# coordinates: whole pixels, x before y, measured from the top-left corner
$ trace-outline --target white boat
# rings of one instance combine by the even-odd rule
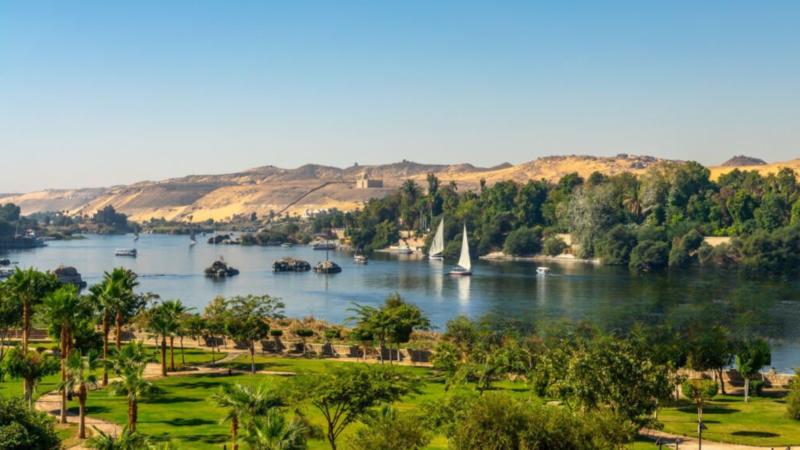
[[[312,248],[314,249],[312,250],[336,250],[336,244],[327,242],[323,243],[322,242],[318,242],[318,243],[313,244]]]
[[[470,276],[473,274],[471,270],[471,262],[466,225],[464,224],[461,253],[457,266],[449,273],[449,275],[460,276]]]
[[[536,271],[537,275],[543,276],[547,276],[551,274],[551,272],[550,268],[546,267],[537,267]]]
[[[14,275],[15,271],[14,269],[0,269],[0,279],[10,277]]]
[[[283,243],[282,242],[281,247],[284,247],[289,248],[293,246],[293,245],[294,244],[286,242],[288,243]]]
[[[354,257],[354,263],[357,264],[364,265],[368,264],[368,258],[362,253],[360,249],[358,249],[355,254]]]
[[[396,253],[399,254],[411,254],[414,252],[413,251],[410,247],[406,245],[407,246],[398,246],[396,250]]]
[[[115,252],[115,256],[125,256],[136,257],[138,253],[136,249],[116,249]]]
[[[443,260],[444,242],[444,219],[443,217],[439,224],[435,235],[432,243],[429,250],[429,259],[434,260]]]

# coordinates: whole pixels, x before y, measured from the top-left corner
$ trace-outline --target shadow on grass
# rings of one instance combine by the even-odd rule
[[[86,415],[100,414],[107,413],[111,412],[111,408],[104,406],[94,406],[86,405]],[[79,407],[70,407],[68,410],[73,413],[77,414],[79,410]]]
[[[204,400],[202,399],[189,397],[177,396],[165,396],[144,400],[140,400],[140,403],[145,404],[155,404],[153,405],[162,404],[185,403],[191,403],[200,402]]]
[[[216,388],[222,383],[224,379],[229,378],[226,374],[225,376],[215,377],[216,378],[220,378],[220,381],[189,381],[177,383],[171,386],[174,388],[179,389],[211,389]]]
[[[704,407],[703,410],[703,415],[710,414],[715,414],[723,415],[736,413],[741,412],[734,409],[725,408],[719,407]],[[684,413],[691,414],[696,414],[698,410],[694,407],[681,407],[676,410]]]
[[[776,433],[756,431],[738,431],[736,432],[730,433],[735,436],[753,437],[760,438],[765,438],[780,437],[781,435]]]
[[[208,444],[221,444],[230,441],[230,435],[222,434],[212,434],[204,435],[194,434],[175,436],[165,433],[150,436],[161,442],[167,442],[174,438],[176,438],[184,443],[193,442],[200,442]]]
[[[212,425],[216,423],[215,421],[200,419],[196,418],[188,419],[179,418],[177,419],[161,421],[153,422],[156,423],[161,423],[168,424],[174,426],[197,426]]]

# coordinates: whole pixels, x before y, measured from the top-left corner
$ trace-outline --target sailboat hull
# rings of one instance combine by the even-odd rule
[[[470,271],[452,271],[448,273],[448,275],[455,276],[472,276],[474,272]]]
[[[439,255],[430,255],[428,258],[431,260],[444,260],[443,256]]]

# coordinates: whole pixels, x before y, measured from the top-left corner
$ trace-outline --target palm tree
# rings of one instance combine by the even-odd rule
[[[161,304],[151,309],[149,313],[148,329],[153,333],[161,337],[161,358],[162,376],[167,377],[166,354],[166,350],[167,346],[166,341],[167,336],[172,336],[178,327],[178,323],[177,318],[173,315],[172,311],[165,301]]]
[[[66,371],[69,378],[61,382],[58,387],[63,393],[70,391],[77,391],[79,406],[79,429],[78,434],[80,439],[85,439],[85,406],[88,393],[87,386],[96,386],[97,382],[97,378],[92,373],[98,369],[101,364],[97,352],[91,351],[86,357],[82,357],[79,352],[72,352],[66,360]]]
[[[23,305],[22,342],[23,353],[27,354],[28,348],[28,341],[31,327],[32,307],[42,299],[47,292],[54,290],[60,285],[56,277],[36,271],[32,267],[25,271],[16,266],[14,274],[8,278],[5,284],[9,294]]]
[[[134,430],[130,430],[126,425],[118,437],[113,436],[102,431],[95,427],[96,435],[86,441],[86,447],[95,450],[139,450],[149,443],[147,437],[138,433]]]
[[[254,450],[306,450],[306,438],[308,431],[306,427],[301,421],[294,419],[287,421],[286,416],[274,409],[267,412],[266,416],[253,417],[248,425],[244,429],[244,435],[239,438],[237,442],[247,444],[249,449]]]
[[[121,380],[112,382],[109,387],[109,396],[126,396],[128,403],[128,427],[135,432],[138,415],[138,401],[143,398],[155,397],[163,391],[144,377],[146,356],[142,343],[132,343],[118,351],[111,363]]]
[[[84,302],[80,298],[77,288],[73,284],[68,284],[48,295],[43,301],[42,316],[45,322],[60,329],[61,381],[63,385],[67,380],[66,360],[71,351],[72,333],[74,326],[84,318],[87,312]],[[62,424],[67,423],[67,391],[62,389],[60,420]]]
[[[119,296],[119,285],[112,282],[110,273],[106,272],[104,280],[100,284],[92,285],[89,289],[89,300],[95,310],[101,312],[103,343],[103,359],[108,359],[108,342],[110,330],[110,320],[117,306],[117,299]],[[108,382],[108,371],[104,368],[102,380],[102,386],[107,386]]]
[[[169,315],[170,320],[174,322],[173,331],[169,335],[170,340],[169,344],[170,350],[170,366],[171,370],[175,370],[174,357],[174,338],[177,333],[180,337],[181,341],[181,350],[183,356],[183,347],[182,342],[183,338],[182,327],[182,319],[184,315],[193,308],[189,308],[180,301],[182,300],[167,300],[162,303],[165,313]],[[182,361],[185,366],[185,356]]]
[[[231,421],[232,445],[232,450],[238,450],[238,433],[239,425],[243,418],[248,416],[253,417],[265,414],[272,409],[286,405],[283,398],[270,384],[266,383],[258,387],[238,384],[233,385],[223,384],[219,392],[211,397],[210,401],[216,406],[226,410],[225,416],[219,422]]]
[[[104,276],[112,284],[116,285],[115,312],[114,310],[115,320],[115,330],[116,346],[119,350],[121,344],[122,321],[131,314],[131,310],[135,308],[136,299],[133,291],[139,284],[136,280],[136,274],[129,270],[122,267],[113,269],[110,275],[107,271]]]

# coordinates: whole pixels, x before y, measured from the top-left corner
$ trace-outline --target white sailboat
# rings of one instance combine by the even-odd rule
[[[434,260],[443,260],[444,242],[444,219],[443,217],[439,224],[435,235],[432,243],[429,250],[429,259]]]
[[[457,266],[449,273],[449,275],[462,276],[468,276],[472,275],[471,266],[471,258],[470,258],[468,241],[466,224],[465,226],[464,224],[461,253]]]

